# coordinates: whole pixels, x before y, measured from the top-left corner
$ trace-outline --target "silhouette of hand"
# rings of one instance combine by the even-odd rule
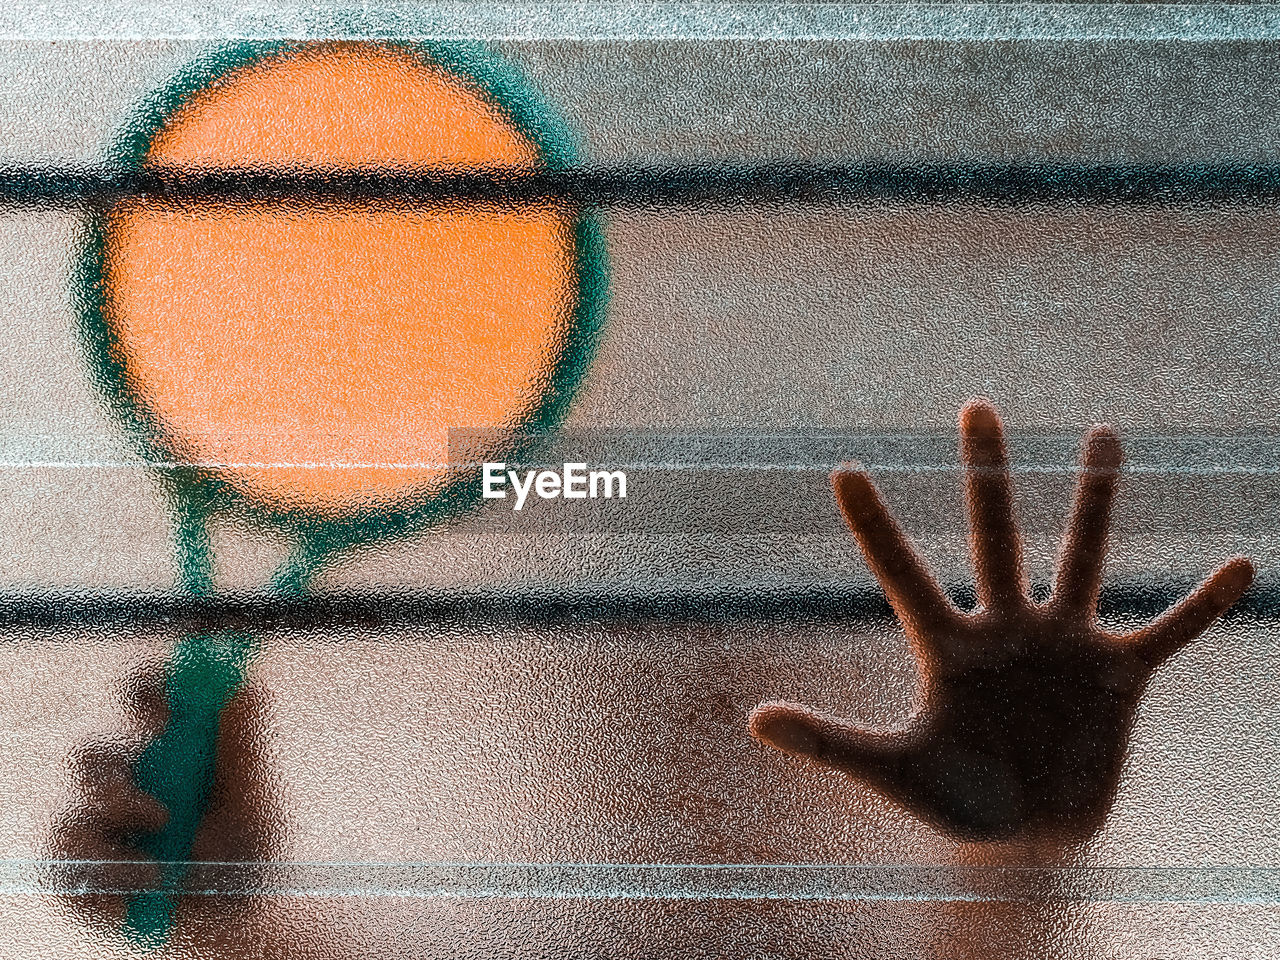
[[[165,727],[168,709],[161,673],[146,671],[128,681],[122,698],[136,730],[87,741],[72,758],[72,800],[55,823],[50,840],[50,859],[60,861],[61,886],[87,889],[87,893],[67,896],[71,909],[83,922],[109,936],[120,936],[128,897],[135,891],[154,886],[161,872],[136,843],[139,835],[161,829],[169,814],[160,802],[137,787],[133,772],[141,752]],[[255,689],[240,690],[223,712],[213,793],[192,853],[192,860],[217,864],[239,864],[240,879],[252,882],[254,866],[279,856],[278,821],[260,743],[262,699]],[[263,939],[253,897],[235,894],[187,895],[180,899],[174,933],[175,947],[191,947],[198,956],[263,956]]]
[[[960,413],[961,450],[966,469],[972,552],[979,604],[972,613],[958,612],[888,511],[866,472],[842,467],[831,477],[840,509],[913,644],[923,672],[923,705],[902,730],[878,732],[789,703],[763,703],[750,714],[750,732],[775,749],[853,774],[934,826],[963,840],[1073,843],[1099,829],[1114,799],[1133,717],[1146,682],[1159,664],[1202,633],[1251,585],[1254,567],[1246,558],[1231,559],[1179,604],[1142,629],[1123,635],[1108,634],[1095,623],[1110,513],[1122,457],[1118,436],[1111,427],[1095,426],[1085,440],[1077,492],[1060,555],[1053,596],[1044,604],[1032,603],[1026,591],[1001,419],[989,402],[973,400]]]

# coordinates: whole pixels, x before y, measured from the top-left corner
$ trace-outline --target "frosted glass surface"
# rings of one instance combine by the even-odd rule
[[[1280,950],[1280,684],[1274,647],[1280,604],[1280,311],[1279,12],[1271,6],[711,4],[666,3],[193,8],[77,6],[0,17],[0,491],[0,957],[148,956],[144,940],[122,929],[124,903],[158,886],[151,861],[139,855],[132,767],[161,729],[145,693],[206,639],[238,660],[217,745],[215,791],[157,955],[206,957],[566,957],[570,956],[1264,958]],[[1124,736],[1123,765],[1099,828],[1068,842],[959,835],[855,777],[772,751],[747,730],[753,707],[783,699],[884,731],[907,724],[926,699],[927,670],[838,510],[828,474],[842,463],[862,463],[950,596],[964,608],[976,602],[956,412],[983,396],[1004,416],[1030,596],[1049,596],[1086,429],[1112,423],[1125,447],[1098,615],[1112,632],[1139,629],[1231,556],[1249,556],[1258,576],[1233,608],[1152,674]],[[484,459],[505,449],[520,467],[583,462],[627,472],[627,498],[486,500],[433,457]],[[602,184],[597,199],[357,196],[399,176],[414,190],[457,188],[447,175],[521,178],[530,164],[569,193]],[[248,72],[193,82],[198,110],[168,104],[142,134],[141,107],[192,63],[236,63]],[[206,168],[274,177],[281,196],[230,196],[180,178]],[[284,107],[252,107],[280,64],[320,64]],[[176,170],[174,194],[128,192],[127,165]],[[952,185],[940,196],[891,187],[919,175]],[[344,115],[327,82],[372,105]],[[390,305],[418,326],[378,328]],[[378,499],[408,483],[407,506]],[[376,185],[332,186],[353,171]]]

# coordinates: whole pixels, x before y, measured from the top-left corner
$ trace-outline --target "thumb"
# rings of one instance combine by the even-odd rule
[[[216,766],[212,790],[193,853],[194,859],[222,862],[262,862],[281,858],[285,839],[276,779],[269,762],[268,721],[265,698],[261,690],[249,684],[237,692],[224,709],[220,721]]]
[[[811,760],[876,784],[881,784],[900,758],[901,746],[897,741],[885,735],[818,712],[806,706],[782,702],[771,702],[757,706],[748,717],[748,729],[753,737],[786,754]]]

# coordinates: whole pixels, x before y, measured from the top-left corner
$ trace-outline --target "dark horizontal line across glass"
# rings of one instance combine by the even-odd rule
[[[798,623],[870,622],[890,620],[894,615],[882,593],[872,587],[846,590],[692,595],[643,595],[593,594],[581,596],[481,593],[426,594],[405,592],[351,593],[294,598],[247,594],[200,598],[160,593],[91,593],[0,596],[0,631],[97,626],[256,631],[433,626],[480,622],[540,625],[599,623],[729,623],[749,621],[786,621]],[[1195,585],[1192,581],[1129,581],[1104,588],[1098,609],[1102,618],[1151,618],[1186,596]],[[1223,617],[1226,621],[1269,622],[1280,620],[1280,586],[1257,584]],[[971,587],[952,588],[952,599],[964,610],[977,603]],[[1036,584],[1031,595],[1044,600],[1050,590],[1046,584]]]
[[[257,203],[279,201],[326,203],[388,201],[421,206],[461,202],[562,203],[589,206],[737,206],[755,204],[909,203],[1008,204],[1068,203],[1098,205],[1280,203],[1280,165],[1232,164],[920,163],[870,162],[839,165],[805,164],[662,166],[527,171],[362,169],[342,170],[244,168],[209,171],[125,171],[86,167],[14,166],[0,168],[0,204],[63,207],[96,206],[134,197],[177,202]]]

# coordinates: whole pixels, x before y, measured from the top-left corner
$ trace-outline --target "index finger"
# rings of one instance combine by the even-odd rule
[[[147,663],[125,678],[120,684],[120,697],[129,720],[140,730],[153,734],[157,733],[166,726],[169,710],[165,671],[160,665]]]
[[[904,626],[921,638],[939,629],[953,626],[958,615],[942,588],[886,506],[873,482],[863,470],[847,465],[834,471],[831,478],[838,505],[845,521],[858,541],[867,563]]]

